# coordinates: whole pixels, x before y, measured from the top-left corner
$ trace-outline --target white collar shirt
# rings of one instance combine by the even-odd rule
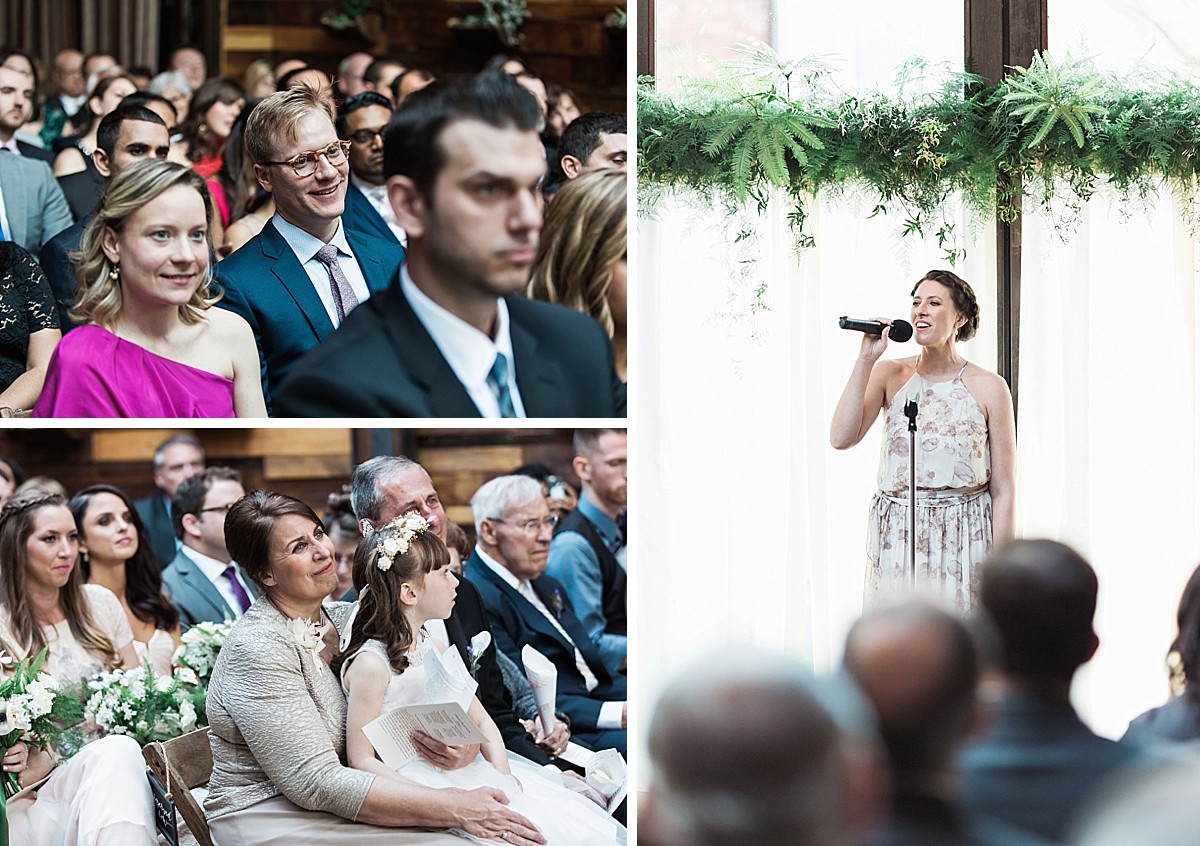
[[[308,276],[333,326],[337,328],[339,323],[331,286],[331,279],[327,266],[315,257],[317,252],[325,246],[325,242],[285,220],[277,212],[272,219],[274,226],[294,253]],[[364,275],[348,242],[340,217],[336,232],[329,242],[338,249],[338,262],[360,304],[368,299],[370,294]]]

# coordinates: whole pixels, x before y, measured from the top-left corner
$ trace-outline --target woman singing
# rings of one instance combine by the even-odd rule
[[[911,316],[920,353],[914,357],[880,361],[890,334],[864,335],[858,359],[833,415],[830,443],[839,450],[858,444],[884,409],[886,416],[877,492],[872,504],[868,542],[867,596],[870,600],[907,587],[910,573],[908,527],[909,437],[903,409],[909,396],[918,398],[916,450],[916,578],[962,609],[973,605],[978,566],[994,542],[1009,538],[1013,531],[1015,424],[1011,395],[1003,378],[963,359],[955,350],[955,340],[970,340],[979,325],[979,305],[969,284],[948,270],[932,270],[913,288]]]

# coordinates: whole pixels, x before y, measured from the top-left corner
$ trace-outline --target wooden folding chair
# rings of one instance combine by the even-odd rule
[[[206,786],[211,775],[213,763],[209,741],[209,729],[205,727],[166,741],[149,743],[142,750],[149,770],[162,784],[200,846],[214,846],[209,832],[206,817],[192,789]]]

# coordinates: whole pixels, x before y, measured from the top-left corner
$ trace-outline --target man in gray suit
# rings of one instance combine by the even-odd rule
[[[13,241],[36,256],[45,242],[72,225],[73,221],[68,204],[48,165],[44,162],[0,151],[0,208],[3,214],[3,240]]]
[[[240,475],[234,470],[220,466],[209,468],[193,476],[179,486],[172,500],[172,520],[183,545],[163,574],[163,586],[179,611],[182,623],[189,626],[204,621],[218,622],[241,617],[258,593],[253,583],[231,558],[225,543],[224,531],[225,517],[230,507],[245,494]]]

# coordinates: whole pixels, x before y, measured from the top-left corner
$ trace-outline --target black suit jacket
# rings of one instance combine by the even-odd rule
[[[104,179],[89,156],[85,170],[59,177],[58,182],[63,192],[75,220],[80,220],[91,215],[97,207],[106,187]]]
[[[557,708],[570,718],[573,730],[586,731],[596,730],[601,706],[606,701],[626,700],[626,683],[624,675],[611,676],[582,625],[575,616],[565,590],[554,578],[544,575],[532,582],[533,588],[545,605],[555,613],[559,622],[575,643],[574,648],[536,608],[488,567],[474,551],[464,570],[479,589],[493,636],[499,648],[520,667],[523,663],[520,653],[523,646],[530,645],[553,663],[557,670]],[[581,652],[587,665],[600,683],[594,690],[588,691],[583,677],[576,665],[574,654],[575,646]]]
[[[29,143],[18,139],[16,144],[21,155],[31,158],[43,161],[52,166],[55,156],[53,152]]]
[[[479,411],[404,296],[397,277],[385,293],[373,297],[349,315],[343,326],[297,363],[277,394],[277,415],[299,417],[481,417]],[[510,331],[520,393],[528,417],[625,417],[625,389],[614,373],[612,345],[601,326],[591,318],[566,308],[511,295],[505,299],[510,313]]]
[[[512,702],[495,657],[497,647],[493,637],[493,643],[483,653],[476,664],[475,677],[478,684],[477,696],[500,730],[508,749],[539,764],[551,763],[550,757],[538,747],[514,714]],[[458,650],[468,668],[472,660],[468,652],[470,641],[477,634],[488,629],[485,610],[478,591],[467,579],[460,579],[454,609],[445,623],[449,640]]]
[[[70,253],[79,249],[84,231],[92,216],[88,215],[69,228],[58,234],[43,246],[40,256],[40,263],[44,273],[48,280],[55,298],[60,329],[64,334],[77,325],[70,317],[69,311],[77,301],[78,281],[75,262],[70,258]]]
[[[147,539],[158,561],[160,568],[165,569],[176,556],[176,540],[173,526],[163,493],[156,489],[148,498],[138,500],[134,503],[146,529]]]

